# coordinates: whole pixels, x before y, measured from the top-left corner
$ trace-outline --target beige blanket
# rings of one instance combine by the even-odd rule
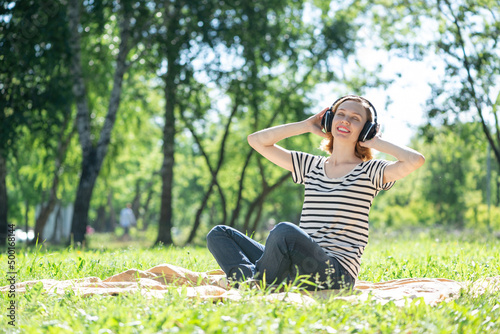
[[[90,277],[61,281],[49,279],[22,282],[15,285],[16,293],[26,292],[26,290],[42,284],[46,293],[63,294],[69,290],[80,296],[99,295],[114,295],[126,293],[140,293],[149,298],[160,297],[167,293],[178,293],[190,298],[196,298],[218,300],[233,300],[237,301],[247,297],[240,290],[228,287],[224,273],[220,270],[205,272],[195,272],[169,264],[162,264],[145,271],[131,269],[102,280],[96,277]],[[459,282],[451,280],[438,278],[417,278],[401,279],[377,283],[362,281],[357,281],[353,291],[348,293],[335,290],[324,290],[316,292],[299,291],[295,292],[274,292],[259,294],[254,297],[270,300],[278,300],[303,304],[310,304],[315,303],[320,299],[339,299],[356,302],[372,298],[381,303],[392,301],[398,305],[404,306],[406,301],[421,297],[426,304],[433,305],[458,298],[462,290],[474,296],[487,292],[491,293],[500,291],[500,276],[479,279],[474,282]],[[13,288],[11,286],[0,287],[0,292],[7,292]]]

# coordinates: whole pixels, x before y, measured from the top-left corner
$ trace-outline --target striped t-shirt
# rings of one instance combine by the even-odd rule
[[[327,158],[323,156],[316,156],[301,152],[292,151],[293,170],[292,175],[294,183],[305,184],[305,191],[304,202],[299,226],[332,257],[336,258],[340,263],[353,277],[357,278],[360,267],[360,260],[368,241],[369,224],[368,215],[373,199],[380,190],[389,190],[395,182],[383,183],[384,170],[391,162],[384,160],[378,160],[374,159],[360,163],[352,171],[340,178],[330,178],[326,176],[324,165]]]

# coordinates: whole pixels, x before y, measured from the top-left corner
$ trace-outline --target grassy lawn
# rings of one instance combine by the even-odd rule
[[[173,290],[161,299],[148,299],[139,294],[115,296],[78,297],[69,291],[64,296],[46,294],[39,289],[35,288],[24,294],[17,294],[16,327],[7,326],[6,307],[11,299],[1,293],[0,332],[23,333],[253,333],[485,333],[500,333],[500,293],[489,294],[474,298],[464,293],[456,300],[431,307],[415,299],[404,307],[399,307],[391,303],[381,305],[371,300],[353,303],[340,300],[327,300],[308,306],[249,298],[241,302],[210,302],[186,298]],[[456,232],[435,229],[429,231],[381,232],[373,231],[364,256],[359,279],[376,282],[409,277],[439,277],[462,281],[500,275],[500,241],[486,233]],[[169,263],[197,271],[205,271],[219,267],[208,251],[202,247],[177,248],[173,247],[148,248],[137,242],[125,248],[116,248],[125,244],[111,242],[110,237],[95,235],[90,249],[83,251],[71,249],[26,249],[18,245],[16,257],[17,281],[49,278],[61,280],[91,276],[96,276],[103,279],[130,268],[146,269],[162,263]],[[7,256],[3,251],[0,258],[1,286],[7,285]],[[252,290],[243,292],[250,295],[260,293]]]

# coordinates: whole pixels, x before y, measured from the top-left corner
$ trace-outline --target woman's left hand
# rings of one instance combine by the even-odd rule
[[[398,145],[390,142],[382,138],[377,128],[377,133],[375,137],[365,142],[359,142],[361,147],[372,148],[382,153],[388,154],[396,158],[398,160],[390,164],[385,168],[384,173],[383,183],[392,182],[403,178],[423,165],[425,161],[425,157],[420,153],[410,148],[403,145]]]
[[[371,139],[364,142],[360,141],[359,143],[361,147],[370,148],[374,148],[375,150],[378,142],[381,138],[380,128],[380,124],[377,125],[376,135]]]
[[[381,136],[378,134],[373,138],[364,142],[360,141],[359,142],[359,143],[361,147],[370,148],[376,149],[378,141],[381,140]]]

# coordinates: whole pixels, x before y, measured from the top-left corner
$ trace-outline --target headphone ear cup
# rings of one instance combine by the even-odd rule
[[[358,140],[362,142],[364,142],[371,139],[375,136],[376,133],[377,123],[371,122],[366,122],[359,136]]]
[[[327,110],[323,117],[321,121],[321,125],[326,134],[327,133],[331,132],[331,127],[333,118],[333,114],[331,110]]]

